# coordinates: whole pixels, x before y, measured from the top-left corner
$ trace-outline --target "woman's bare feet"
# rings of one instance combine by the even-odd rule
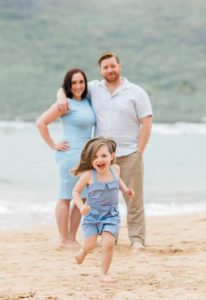
[[[108,275],[101,275],[100,277],[101,281],[105,282],[106,283],[110,283],[114,282],[114,279]]]
[[[63,240],[60,244],[60,247],[65,248],[77,248],[81,247],[81,244],[75,240],[71,240],[67,241],[63,242]]]
[[[86,253],[82,247],[78,252],[76,256],[75,257],[77,263],[80,264],[84,261],[86,254]]]

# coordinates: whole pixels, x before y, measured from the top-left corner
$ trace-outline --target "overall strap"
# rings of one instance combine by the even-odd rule
[[[97,182],[97,180],[96,169],[93,169],[93,183]]]
[[[112,167],[111,165],[110,167],[109,167],[112,173],[114,181],[115,180],[117,180],[117,177],[115,172],[113,168]]]

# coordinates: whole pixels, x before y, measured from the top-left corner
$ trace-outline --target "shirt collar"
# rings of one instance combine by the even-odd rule
[[[124,80],[124,81],[123,85],[120,85],[117,90],[124,90],[130,87],[131,85],[131,84],[127,79],[126,77],[122,77],[120,78]],[[105,83],[105,82],[104,78],[103,80],[99,81],[99,85],[105,87],[107,90],[107,87]]]

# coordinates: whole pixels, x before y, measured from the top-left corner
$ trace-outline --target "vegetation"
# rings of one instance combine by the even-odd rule
[[[151,97],[154,113],[155,122],[174,122],[179,121],[206,122],[206,37],[205,33],[206,23],[205,13],[206,7],[204,1],[196,0],[171,1],[167,0],[146,1],[136,0],[112,0],[108,1],[82,0],[71,1],[65,0],[0,0],[0,48],[1,52],[0,91],[0,119],[8,119],[35,120],[39,114],[52,104],[56,99],[56,90],[61,86],[64,75],[68,69],[75,66],[84,69],[89,80],[99,78],[97,62],[98,57],[103,51],[111,50],[117,53],[122,63],[122,75],[146,89]]]

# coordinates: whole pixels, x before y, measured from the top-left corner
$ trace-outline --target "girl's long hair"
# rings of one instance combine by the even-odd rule
[[[102,137],[97,137],[89,140],[87,142],[84,146],[81,153],[80,160],[79,164],[70,171],[71,174],[75,176],[76,176],[85,171],[89,170],[93,168],[92,163],[98,150],[103,146],[107,146],[110,153],[115,153],[116,149],[116,144],[114,140]],[[111,162],[111,164],[114,163],[114,158]]]

